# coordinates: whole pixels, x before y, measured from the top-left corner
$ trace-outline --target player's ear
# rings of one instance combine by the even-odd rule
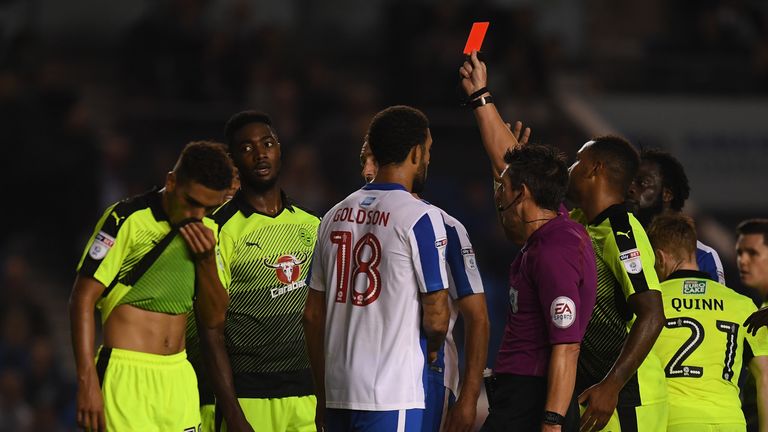
[[[663,188],[662,193],[662,201],[666,204],[670,203],[673,199],[674,198],[673,194],[669,188]]]
[[[167,173],[165,187],[168,192],[172,192],[175,190],[177,178],[176,180],[176,173],[172,171],[171,171]]]
[[[419,165],[419,163],[421,159],[421,153],[420,153],[422,150],[420,145],[416,145],[411,148],[409,155],[412,164],[417,165]]]

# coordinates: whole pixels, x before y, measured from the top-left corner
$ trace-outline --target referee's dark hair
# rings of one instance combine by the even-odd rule
[[[737,227],[737,233],[741,235],[754,234],[762,234],[764,244],[768,246],[768,218],[752,218],[754,219],[743,220]]]
[[[242,128],[247,125],[254,123],[259,123],[267,125],[272,129],[272,121],[269,115],[260,111],[248,110],[236,113],[226,122],[224,130],[224,135],[228,146],[231,152],[234,143],[234,135]]]
[[[553,147],[544,145],[529,144],[509,150],[504,154],[504,161],[508,166],[507,173],[514,188],[519,190],[524,183],[530,191],[534,201],[540,208],[557,211],[564,199],[568,188],[568,168],[566,162],[565,155]]]
[[[380,167],[390,164],[398,164],[404,161],[413,147],[417,145],[425,145],[427,138],[427,132],[430,124],[424,113],[417,109],[409,106],[400,105],[388,107],[376,114],[370,124],[367,134],[369,147]]]
[[[697,246],[697,238],[694,220],[680,213],[668,213],[656,216],[646,232],[648,236],[653,248],[663,250],[678,259],[684,259],[695,258]]]
[[[690,188],[689,181],[683,166],[678,159],[668,152],[658,149],[649,149],[641,151],[641,161],[647,161],[655,163],[658,165],[662,181],[662,186],[670,191],[672,195],[672,199],[670,203],[670,209],[677,211],[681,211],[690,194]]]
[[[590,148],[593,153],[595,159],[603,163],[606,169],[609,179],[618,187],[620,192],[625,196],[637,173],[640,161],[639,153],[632,145],[629,141],[621,137],[612,135],[606,135],[593,138]]]
[[[176,174],[178,180],[182,182],[194,181],[208,188],[219,191],[229,189],[232,183],[234,168],[233,164],[223,144],[209,141],[195,141],[187,144],[183,150],[173,170]]]

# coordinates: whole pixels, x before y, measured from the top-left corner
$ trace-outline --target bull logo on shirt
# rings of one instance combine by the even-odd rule
[[[306,254],[301,260],[293,255],[283,255],[278,258],[276,263],[270,263],[266,258],[264,261],[264,265],[268,267],[276,270],[276,275],[279,281],[285,285],[289,285],[297,281],[301,272],[301,268],[300,266],[306,262]]]

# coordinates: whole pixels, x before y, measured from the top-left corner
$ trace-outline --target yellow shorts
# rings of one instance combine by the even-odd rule
[[[606,432],[657,432],[667,430],[668,410],[668,405],[666,401],[661,403],[651,404],[634,407],[618,407],[613,413],[609,421],[601,431]],[[580,405],[582,415],[586,407]]]
[[[107,430],[124,432],[194,432],[198,430],[200,423],[199,401],[196,376],[191,365],[186,359],[186,352],[165,356],[112,348],[100,347],[97,356],[97,370],[102,386]]]
[[[238,398],[240,405],[250,425],[257,431],[286,432],[316,432],[315,422],[316,396],[307,396],[264,399],[260,398]],[[206,432],[227,432],[226,423],[219,419],[222,424],[220,430],[216,430],[215,408],[211,405],[204,405],[200,409],[203,420],[201,431]]]

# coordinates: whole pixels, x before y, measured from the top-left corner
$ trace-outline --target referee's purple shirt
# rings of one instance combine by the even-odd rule
[[[503,339],[496,360],[494,372],[530,376],[547,376],[552,344],[581,342],[591,315],[595,302],[597,279],[592,243],[584,227],[568,217],[567,213],[559,213],[557,217],[541,227],[531,235],[511,265],[509,300],[510,309]]]

